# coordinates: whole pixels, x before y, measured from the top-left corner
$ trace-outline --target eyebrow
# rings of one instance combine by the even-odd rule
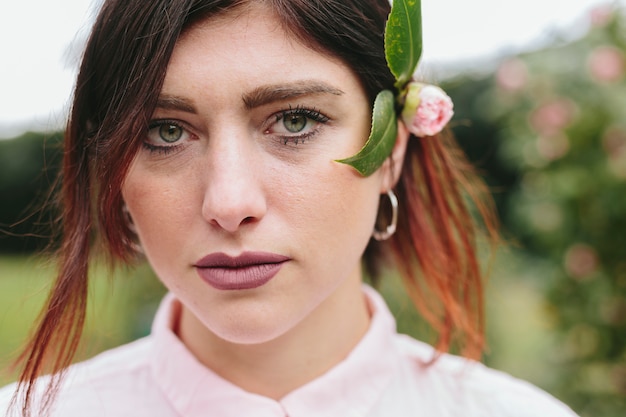
[[[251,109],[271,103],[290,99],[296,97],[320,94],[329,94],[339,96],[344,94],[343,91],[324,82],[318,81],[300,81],[286,84],[278,84],[263,86],[256,88],[249,93],[245,93],[242,97],[246,109]],[[185,98],[178,96],[164,94],[158,97],[156,107],[162,109],[180,111],[194,114],[198,113],[193,102]]]
[[[192,101],[186,99],[178,96],[166,95],[162,95],[158,97],[156,107],[166,110],[174,110],[181,111],[194,114],[197,114],[197,111]]]
[[[278,84],[263,86],[256,88],[250,92],[243,95],[242,99],[246,108],[251,109],[275,102],[286,100],[297,97],[309,95],[324,94],[330,94],[338,96],[343,95],[343,91],[324,82],[318,81],[300,81],[286,84]]]

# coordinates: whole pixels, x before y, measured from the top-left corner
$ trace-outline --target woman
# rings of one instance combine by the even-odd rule
[[[426,415],[441,416],[573,416],[570,410],[539,390],[465,359],[441,353],[457,342],[469,358],[478,356],[483,345],[480,282],[469,211],[463,204],[465,194],[480,191],[462,158],[445,136],[432,133],[418,139],[401,120],[383,164],[367,175],[359,173],[349,158],[362,148],[370,132],[374,99],[382,90],[393,89],[396,80],[385,61],[383,35],[389,8],[387,0],[336,1],[236,0],[135,1],[105,0],[83,57],[67,132],[63,177],[64,230],[60,272],[45,315],[25,355],[25,368],[13,403],[15,415],[88,416],[148,415],[153,416],[340,416]],[[109,352],[66,370],[77,344],[84,315],[90,247],[95,233],[113,260],[129,262],[141,251],[170,293],[159,308],[151,336]],[[396,334],[392,317],[377,292],[362,285],[362,260],[374,275],[382,261],[395,255],[411,296],[440,334],[437,349]],[[397,225],[383,213],[390,203],[395,214],[395,193],[400,204]],[[37,380],[45,364],[51,365],[55,376]],[[488,209],[482,209],[488,229],[494,231]],[[6,405],[15,387],[3,390]]]

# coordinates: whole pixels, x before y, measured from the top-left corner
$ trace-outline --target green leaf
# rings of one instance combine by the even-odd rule
[[[387,22],[385,33],[385,50],[387,63],[392,73],[396,79],[396,87],[399,91],[411,78],[419,61],[422,51],[421,0],[394,0],[389,18]]]
[[[352,166],[365,177],[369,176],[377,170],[391,153],[397,136],[397,118],[395,110],[395,98],[393,93],[389,90],[383,90],[377,96],[375,100],[372,117],[372,127],[368,140],[360,151],[355,155],[351,157],[336,161]]]

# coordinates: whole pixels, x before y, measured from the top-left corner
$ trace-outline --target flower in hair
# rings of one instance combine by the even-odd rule
[[[412,134],[419,137],[433,136],[440,133],[453,116],[453,103],[449,96],[440,88],[436,86],[415,82],[410,82],[405,90],[404,98],[404,103],[401,115],[403,123]]]
[[[385,27],[384,41],[385,55],[388,67],[395,79],[394,90],[388,89],[379,92],[375,100],[372,115],[372,125],[369,137],[362,149],[356,155],[336,161],[351,166],[365,177],[374,173],[390,155],[396,141],[398,116],[396,112],[398,101],[402,101],[402,93],[410,82],[421,55],[422,45],[421,0],[393,0],[390,14]]]

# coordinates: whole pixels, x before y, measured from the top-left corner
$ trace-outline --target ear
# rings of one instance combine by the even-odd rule
[[[381,182],[381,194],[385,193],[396,186],[401,174],[408,141],[410,135],[404,123],[399,119],[397,123],[398,124],[397,135],[395,143],[391,153],[381,168],[382,181]]]

